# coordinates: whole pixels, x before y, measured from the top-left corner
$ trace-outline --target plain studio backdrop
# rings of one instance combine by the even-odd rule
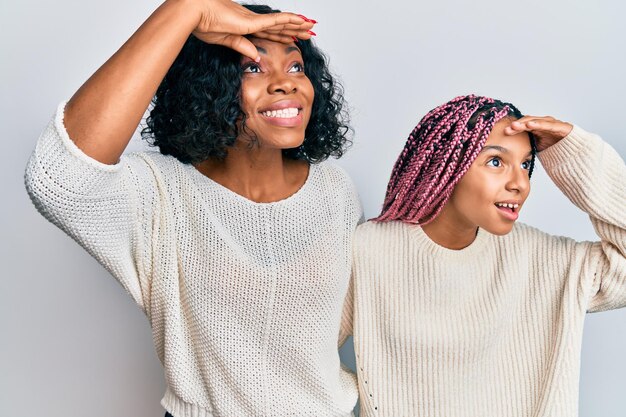
[[[61,100],[68,98],[132,33],[158,5],[158,1],[23,0],[16,2],[2,0],[0,14],[1,87],[0,96],[5,161],[0,165],[3,200],[0,206],[2,273],[0,284],[0,415],[8,417],[163,416],[159,401],[164,391],[163,371],[154,351],[147,320],[118,283],[83,250],[36,212],[23,187],[24,166],[37,138]],[[599,134],[626,158],[625,106],[626,28],[623,24],[626,3],[616,0],[491,1],[406,1],[306,0],[295,2],[272,1],[274,7],[301,13],[318,20],[316,43],[329,54],[332,70],[342,80],[353,115],[354,146],[340,162],[356,182],[368,219],[378,213],[393,163],[409,132],[428,110],[458,95],[474,92],[511,101],[527,114],[552,115]],[[588,315],[584,337],[580,389],[580,416],[624,417],[626,410],[626,310]],[[583,240],[597,240],[587,216],[570,203],[539,168],[532,182],[533,190],[520,220],[552,233]],[[341,351],[344,362],[354,365],[351,341]],[[143,149],[142,141],[135,136],[130,149]]]

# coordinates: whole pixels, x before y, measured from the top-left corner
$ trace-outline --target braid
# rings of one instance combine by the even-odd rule
[[[393,168],[381,214],[373,220],[380,221],[400,220],[408,223],[425,224],[433,220],[441,211],[450,197],[454,188],[478,156],[495,124],[504,117],[511,116],[518,119],[523,116],[514,105],[490,98],[472,95],[458,97],[432,110],[422,119],[411,133]],[[536,143],[531,133],[532,160],[529,175],[533,173],[536,151]]]

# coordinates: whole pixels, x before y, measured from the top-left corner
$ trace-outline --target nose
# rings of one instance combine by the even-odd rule
[[[297,90],[296,84],[292,78],[287,74],[280,72],[273,76],[268,86],[268,94],[294,94]]]
[[[522,194],[524,194],[528,192],[530,185],[528,174],[528,171],[520,167],[515,168],[510,171],[508,180],[506,184],[506,189],[509,191],[516,192]]]

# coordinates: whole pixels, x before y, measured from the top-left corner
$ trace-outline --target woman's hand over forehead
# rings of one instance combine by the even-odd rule
[[[185,0],[193,3],[199,13],[199,22],[193,33],[196,37],[208,43],[221,45],[232,49],[254,60],[258,60],[259,56],[256,47],[243,36],[248,35],[279,42],[289,43],[294,41],[294,37],[301,39],[310,39],[313,34],[310,30],[316,22],[299,15],[287,12],[266,14],[257,14],[230,0]]]

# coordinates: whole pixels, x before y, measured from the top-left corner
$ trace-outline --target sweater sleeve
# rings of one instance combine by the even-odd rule
[[[599,137],[576,126],[568,136],[539,154],[542,164],[554,182],[577,207],[589,214],[592,224],[601,241],[592,243],[579,243],[588,247],[582,260],[582,279],[586,279],[590,282],[583,282],[581,287],[588,289],[588,311],[592,312],[620,308],[626,305],[626,168],[619,154]]]
[[[352,245],[356,228],[360,224],[364,222],[364,214],[362,205],[355,184],[345,170],[339,166],[332,164],[332,170],[337,176],[330,181],[332,188],[341,190],[339,194],[338,206],[346,206],[346,227],[350,237],[349,241],[350,249],[349,253],[350,265],[352,265]],[[353,283],[350,277],[345,294],[343,307],[341,315],[338,339],[338,347],[341,347],[352,333],[353,299]]]
[[[341,347],[345,342],[348,337],[353,334],[353,316],[354,308],[353,304],[354,298],[354,276],[350,280],[347,292],[345,297],[340,325],[340,331],[338,341],[338,346]]]
[[[338,346],[341,347],[349,336],[353,335],[354,311],[354,298],[355,272],[354,261],[356,254],[356,249],[353,241],[352,260],[352,271],[350,279],[344,301],[340,325],[340,331],[338,341]],[[361,209],[361,215],[358,222],[358,226],[364,223],[364,215]],[[354,237],[357,232],[355,231]]]
[[[99,162],[83,153],[69,137],[63,123],[64,107],[62,102],[53,119],[41,135],[27,165],[25,176],[26,189],[37,210],[47,219],[71,237],[85,249],[115,277],[145,313],[150,314],[147,310],[151,271],[151,243],[153,236],[153,217],[157,212],[154,181],[146,162],[139,156],[123,156],[116,165],[107,165]]]

